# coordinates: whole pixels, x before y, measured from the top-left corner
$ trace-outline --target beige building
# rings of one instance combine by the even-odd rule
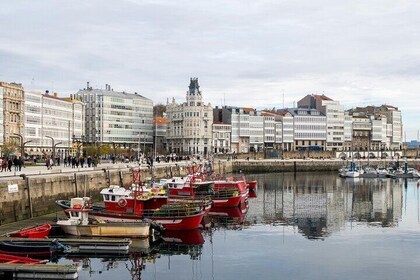
[[[171,103],[168,102],[167,107],[167,150],[171,153],[182,155],[186,154],[191,155],[195,154],[206,155],[211,152],[212,142],[212,135],[213,113],[212,107],[210,103],[206,105],[202,100],[202,95],[199,87],[198,78],[191,78],[189,88],[186,95],[186,102],[179,104],[173,99]]]
[[[24,137],[24,89],[21,84],[16,83],[12,83],[0,82],[0,98],[1,102],[0,106],[2,111],[0,115],[2,123],[0,134],[1,145],[4,145],[6,143],[15,142],[20,145],[22,137]]]

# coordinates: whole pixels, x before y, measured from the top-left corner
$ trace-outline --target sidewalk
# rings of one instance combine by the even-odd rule
[[[114,164],[112,163],[102,163],[97,165],[97,167],[90,167],[90,168],[85,165],[85,167],[73,168],[70,166],[64,167],[63,165],[59,166],[54,166],[49,171],[46,166],[42,165],[34,166],[29,166],[24,168],[20,171],[14,171],[14,167],[12,167],[12,171],[0,172],[0,178],[7,178],[19,176],[24,174],[27,175],[39,175],[46,174],[44,175],[52,174],[67,173],[82,172],[98,170],[105,169],[118,169],[138,167],[140,166],[135,162],[123,163],[119,162]],[[192,164],[192,161],[182,161],[178,162],[166,162],[154,163],[154,167],[171,166],[176,166],[176,165],[184,167]],[[142,164],[141,167],[143,169],[147,169],[149,165]]]

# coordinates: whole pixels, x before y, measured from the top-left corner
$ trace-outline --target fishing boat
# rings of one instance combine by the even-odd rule
[[[141,210],[143,214],[114,212],[105,210],[103,211],[93,211],[89,213],[90,217],[96,220],[110,223],[121,222],[119,223],[137,222],[144,218],[149,220],[162,226],[164,230],[189,230],[199,228],[201,221],[206,213],[202,208],[187,204],[167,204],[158,209]]]
[[[21,230],[9,233],[9,236],[13,237],[32,238],[44,238],[49,235],[49,234],[51,230],[51,225],[47,223],[41,225],[25,228]]]
[[[58,221],[57,223],[66,234],[78,236],[110,237],[139,237],[141,238],[149,236],[149,232],[150,226],[148,222],[143,221],[139,221],[128,223],[106,223],[100,220],[93,222],[89,221],[89,212],[93,211],[88,204],[89,199],[83,198],[72,198],[70,208],[65,210],[69,214],[70,218],[66,220]]]

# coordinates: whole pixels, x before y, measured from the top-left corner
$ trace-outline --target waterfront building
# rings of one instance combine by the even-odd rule
[[[335,101],[328,97],[323,94],[321,95],[311,94],[313,95],[308,95],[301,99],[298,103],[298,108],[307,108],[316,109],[321,112],[326,116],[326,123],[327,121],[326,130],[326,150],[331,151],[338,151],[343,150],[344,136],[344,107],[337,101]]]
[[[371,120],[368,116],[358,115],[354,116],[353,115],[352,122],[353,120],[352,129],[352,151],[357,152],[364,151],[368,151],[369,149],[370,140],[372,127]],[[359,157],[361,156],[356,153],[355,157]]]
[[[276,147],[276,143],[280,144],[282,140],[281,139],[281,129],[277,134],[276,128],[278,129],[282,127],[280,121],[276,122],[276,118],[273,115],[263,111],[261,114],[263,118],[263,128],[264,136],[263,134],[264,140],[263,138],[264,144],[264,148],[269,149],[275,148]],[[279,127],[277,124],[278,122],[280,125]]]
[[[69,98],[62,98],[58,97],[57,93],[51,94],[47,91],[43,94],[39,92],[29,91],[25,91],[25,106],[24,137],[25,141],[29,141],[25,146],[25,153],[29,156],[52,156],[55,152],[55,156],[63,157],[74,153],[72,150],[74,145],[73,138],[80,138],[84,132],[84,105],[80,100],[76,99],[72,96]]]
[[[262,152],[265,146],[265,137],[264,116],[261,115],[261,111],[253,110],[249,112],[249,142],[250,152]]]
[[[293,117],[294,143],[294,148],[297,150],[307,149],[320,150],[325,150],[326,144],[326,116],[316,109],[302,108],[287,109]]]
[[[282,124],[281,128],[282,130],[281,135],[282,133],[281,139],[282,137],[282,150],[285,151],[291,151],[295,149],[294,134],[294,118],[292,114],[286,109],[281,109],[276,111],[276,113],[279,117],[279,122],[280,120]],[[276,134],[280,134],[277,131]]]
[[[212,142],[212,136],[213,112],[211,104],[204,104],[198,81],[198,78],[191,78],[190,81],[189,89],[186,94],[186,102],[178,104],[173,97],[171,104],[168,101],[166,110],[167,116],[167,148],[170,153],[184,154],[195,155],[193,154],[206,155],[211,152]]]
[[[213,149],[212,147],[212,152],[216,154],[221,153],[227,153],[231,152],[231,146],[230,148],[231,140],[231,125],[215,120],[213,122],[212,135],[213,133],[212,143]]]
[[[167,121],[166,117],[155,117],[153,120],[153,134],[154,140],[153,140],[155,147],[156,145],[155,150],[157,154],[164,154],[166,150],[166,137],[167,125]]]
[[[0,81],[0,106],[1,110],[0,115],[2,125],[0,127],[0,144],[2,145],[13,142],[18,143],[19,145],[23,142],[24,128],[24,89],[20,83],[8,83]]]
[[[115,91],[107,84],[104,89],[93,89],[87,82],[87,87],[76,92],[76,98],[81,99],[85,104],[85,131],[81,141],[86,143],[103,144],[113,144],[125,148],[140,151],[147,148],[145,146],[151,147],[153,143],[153,101],[137,93],[131,93]]]
[[[224,106],[220,108],[216,106],[216,107],[213,111],[214,121],[220,122],[231,125],[231,151],[235,153],[248,153],[250,150],[250,112],[254,112],[256,110],[252,108],[244,108],[228,106]]]
[[[375,150],[400,150],[402,146],[402,122],[401,111],[396,107],[388,105],[382,105],[380,106],[376,106],[358,107],[348,110],[347,114],[353,118],[353,122],[355,121],[360,122],[360,118],[369,119],[370,125],[370,129],[368,137],[363,145],[366,149]],[[353,131],[356,125],[353,124]],[[356,126],[356,130],[360,129]]]

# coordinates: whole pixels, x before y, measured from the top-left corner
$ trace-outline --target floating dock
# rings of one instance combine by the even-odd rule
[[[80,266],[68,265],[46,264],[5,264],[0,264],[0,275],[1,279],[66,279],[77,279],[79,276]]]
[[[125,239],[73,239],[61,238],[53,239],[49,238],[45,239],[39,239],[7,237],[0,237],[0,242],[6,242],[11,241],[15,243],[22,243],[29,244],[33,242],[38,244],[42,243],[49,244],[54,240],[62,244],[71,248],[70,253],[77,251],[78,252],[89,252],[114,253],[116,254],[127,253],[129,249],[132,242],[131,239],[123,238]]]

